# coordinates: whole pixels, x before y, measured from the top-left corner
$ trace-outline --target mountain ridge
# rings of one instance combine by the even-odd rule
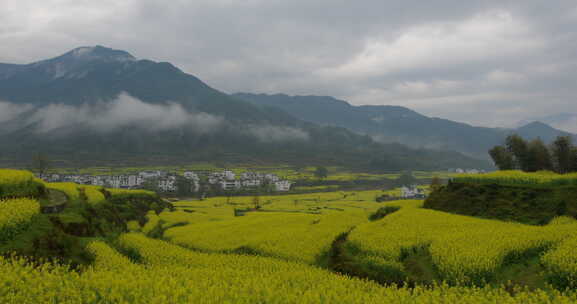
[[[54,58],[23,65],[0,64],[0,99],[27,109],[12,121],[0,121],[0,127],[7,132],[0,134],[0,160],[28,160],[34,152],[47,153],[55,158],[102,161],[128,161],[139,159],[145,162],[175,162],[208,161],[243,162],[259,161],[302,164],[335,164],[373,170],[440,169],[451,167],[490,167],[487,162],[477,160],[449,151],[442,152],[408,148],[398,144],[382,144],[338,126],[320,125],[302,120],[277,107],[256,105],[214,89],[195,76],[186,73],[169,63],[136,58],[127,52],[97,46],[77,48]],[[206,128],[197,124],[209,120],[210,126]]]
[[[301,119],[312,122],[344,127],[361,134],[367,134],[382,142],[399,142],[415,148],[431,148],[445,150],[453,150],[479,158],[488,158],[487,151],[493,146],[502,143],[507,135],[517,133],[530,139],[539,137],[546,141],[550,141],[557,136],[569,136],[576,138],[574,134],[555,129],[545,124],[535,124],[515,129],[492,128],[475,126],[442,118],[428,117],[406,107],[385,105],[381,106],[368,105],[360,106],[354,106],[347,102],[328,96],[292,96],[284,94],[264,94],[236,93],[231,95],[257,105],[276,106]]]

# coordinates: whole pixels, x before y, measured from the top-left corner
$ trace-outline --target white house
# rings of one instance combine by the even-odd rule
[[[198,175],[198,174],[194,173],[196,172],[190,171],[185,171],[183,175],[184,177],[184,178],[192,180],[198,180],[200,179]]]
[[[228,180],[226,181],[221,181],[220,184],[222,189],[226,191],[235,190],[237,190],[241,188],[242,186],[240,181],[238,180]]]
[[[401,197],[404,198],[424,198],[425,196],[424,192],[423,190],[416,187],[417,186],[412,186],[408,187],[405,186],[401,187]]]
[[[282,180],[274,182],[275,190],[278,191],[289,191],[292,183],[289,181],[285,180]]]
[[[160,179],[158,185],[160,190],[164,192],[173,192],[177,190],[176,180],[176,176],[167,176],[167,177]]]
[[[243,187],[258,187],[262,185],[262,181],[258,179],[244,179],[246,180],[242,180],[241,183]]]
[[[144,180],[143,178],[137,175],[129,175],[128,178],[128,187],[133,188],[140,186],[143,182]]]
[[[226,180],[234,180],[236,176],[234,172],[230,170],[225,170],[224,172],[223,170],[223,175]]]
[[[164,172],[160,171],[156,170],[158,171],[145,171],[139,172],[139,176],[140,176],[144,179],[155,178],[159,178],[164,175],[166,175]]]
[[[275,174],[269,173],[264,176],[265,179],[271,182],[276,182],[280,180],[278,176]]]

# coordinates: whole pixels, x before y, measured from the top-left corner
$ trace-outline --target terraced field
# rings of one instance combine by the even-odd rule
[[[5,251],[0,259],[0,302],[5,303],[573,303],[577,302],[575,287],[577,254],[574,250],[577,221],[568,217],[558,217],[543,227],[456,215],[422,208],[422,201],[398,201],[381,204],[374,201],[383,191],[340,192],[262,197],[220,197],[203,200],[177,202],[163,210],[149,209],[142,217],[131,219],[120,199],[130,193],[101,190],[104,199],[79,187],[79,202],[69,208],[107,208],[105,214],[124,224],[124,232],[77,239],[83,241],[67,245],[82,251],[89,259],[73,271],[66,265],[41,262],[26,254],[16,257]],[[0,208],[2,223],[24,223],[9,236],[16,239],[27,234],[29,227],[42,218],[21,198],[11,198],[10,208]],[[74,197],[73,185],[56,185],[69,197]],[[136,193],[130,200],[136,202],[143,193]],[[0,231],[8,231],[7,226],[0,226]]]

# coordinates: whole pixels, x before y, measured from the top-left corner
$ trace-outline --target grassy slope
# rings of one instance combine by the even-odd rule
[[[533,185],[511,186],[492,184],[460,183],[449,183],[448,185],[432,193],[424,203],[424,207],[447,212],[472,216],[541,225],[547,223],[556,216],[563,215],[577,217],[577,186],[561,186],[557,187]]]

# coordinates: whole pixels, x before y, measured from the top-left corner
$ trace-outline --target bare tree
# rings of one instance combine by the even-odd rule
[[[442,187],[442,183],[441,179],[438,176],[434,176],[431,181],[430,188],[431,192],[436,191]]]
[[[260,201],[260,196],[257,194],[253,197],[252,202],[254,206],[254,209],[259,209],[261,208]]]
[[[50,167],[50,162],[49,158],[45,155],[41,153],[35,153],[32,158],[31,167],[32,167],[32,171],[38,174],[46,174]]]

